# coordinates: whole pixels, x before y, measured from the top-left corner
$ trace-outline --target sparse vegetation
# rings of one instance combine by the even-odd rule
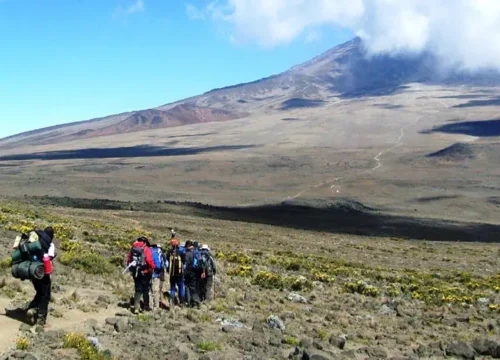
[[[21,351],[25,351],[29,349],[30,345],[30,343],[28,339],[24,337],[19,337],[16,341],[16,349]]]
[[[63,339],[63,348],[73,348],[77,350],[82,360],[111,360],[111,357],[97,350],[94,346],[83,334],[79,333],[67,333]]]
[[[221,344],[219,344],[215,342],[208,341],[204,341],[198,344],[198,349],[205,352],[210,352],[219,350],[220,351],[223,349]]]

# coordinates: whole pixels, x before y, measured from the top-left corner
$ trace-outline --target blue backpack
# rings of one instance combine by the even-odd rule
[[[199,249],[195,249],[194,251],[193,249],[194,255],[194,268],[200,270],[204,269],[203,268],[203,258],[202,253]]]
[[[154,269],[153,269],[155,273],[159,273],[164,267],[164,260],[162,252],[162,249],[159,247],[151,247],[152,256],[154,264]]]

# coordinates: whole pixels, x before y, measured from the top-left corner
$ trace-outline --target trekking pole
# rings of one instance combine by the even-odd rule
[[[136,265],[135,261],[134,261],[130,263],[125,269],[122,273],[123,274],[124,274],[132,267]]]

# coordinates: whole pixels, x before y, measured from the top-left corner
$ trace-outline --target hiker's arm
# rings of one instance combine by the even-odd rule
[[[51,243],[51,244],[48,250],[47,254],[51,259],[52,260],[57,256],[55,247],[54,243]]]
[[[210,260],[212,262],[213,274],[216,275],[217,271],[216,263],[213,257],[211,255]]]
[[[130,250],[127,256],[127,264],[128,266],[131,262],[131,260],[132,254]]]

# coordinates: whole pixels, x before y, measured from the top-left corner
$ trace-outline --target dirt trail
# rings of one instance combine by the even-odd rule
[[[381,151],[371,159],[376,162],[376,165],[372,168],[360,173],[360,175],[372,172],[384,166],[381,159],[384,154],[393,150],[401,144],[405,136],[405,129],[416,124],[420,120],[422,116],[419,116],[415,121],[411,123],[400,128],[400,134],[395,143],[389,147]],[[347,177],[336,177],[336,178],[316,184],[311,187],[305,189],[298,193],[293,196],[287,198],[286,200],[293,200],[298,198],[310,191],[319,188],[329,185],[331,189],[335,189],[335,183]],[[335,192],[339,193],[338,188]]]
[[[422,114],[416,117],[415,121],[400,128],[400,134],[394,144],[387,148],[381,151],[371,159],[377,163],[373,168],[364,171],[357,175],[367,174],[383,167],[382,158],[383,155],[394,150],[397,147],[401,145],[405,136],[405,129],[409,128],[417,124],[422,118],[426,114]],[[306,193],[315,189],[329,185],[333,192],[339,193],[340,189],[332,190],[336,187],[335,183],[346,178],[347,177],[337,177],[333,179],[316,184],[301,191],[293,196],[288,197],[284,200],[287,201],[297,199]],[[442,101],[438,99],[432,99],[440,104],[443,108],[447,109],[450,107]]]
[[[85,325],[85,321],[89,319],[94,319],[101,323],[107,318],[115,315],[120,309],[115,307],[109,306],[108,309],[104,309],[96,313],[85,313],[76,309],[64,311],[62,318],[56,318],[49,315],[47,331],[55,330],[76,331],[83,330]],[[0,298],[0,354],[7,352],[15,347],[15,342],[19,334],[19,328],[22,323],[19,320],[13,319],[5,315],[5,309],[11,307],[11,301],[8,299]]]

